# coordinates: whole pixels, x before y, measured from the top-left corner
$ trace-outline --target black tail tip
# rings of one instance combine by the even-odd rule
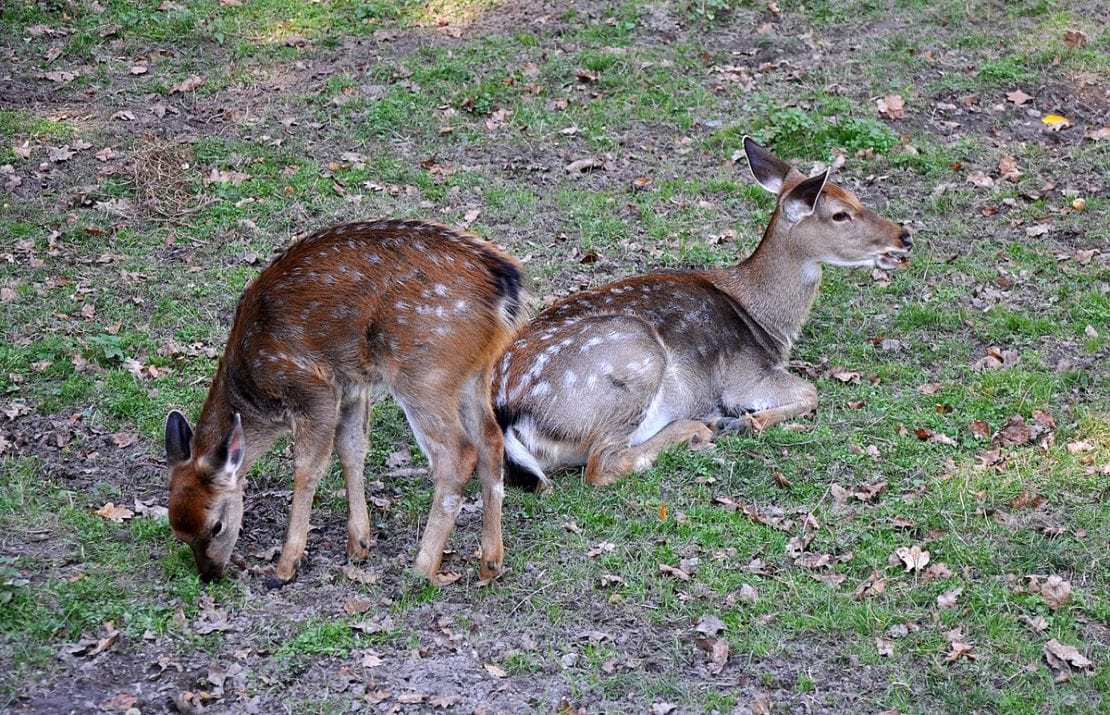
[[[510,485],[534,493],[542,490],[543,484],[543,478],[512,459],[506,451],[503,462],[505,481]],[[507,434],[509,430],[518,419],[519,415],[505,404],[495,403],[493,407],[496,420],[503,433]]]
[[[496,286],[498,296],[506,301],[506,308],[510,319],[515,320],[521,308],[521,300],[523,288],[523,276],[517,265],[501,256],[496,256],[491,269]]]
[[[505,481],[510,485],[534,493],[541,491],[543,483],[540,477],[523,466],[515,462],[507,455],[505,455],[504,462],[504,471]]]

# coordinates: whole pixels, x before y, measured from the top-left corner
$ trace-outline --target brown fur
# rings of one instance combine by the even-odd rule
[[[821,263],[893,267],[911,244],[907,231],[863,206],[853,194],[821,177],[807,178],[748,139],[744,142],[756,181],[780,197],[762,241],[750,257],[735,267],[717,270],[651,274],[622,280],[568,297],[540,314],[505,353],[494,374],[495,409],[506,436],[506,461],[510,481],[541,489],[548,486],[546,472],[584,464],[589,483],[605,484],[650,465],[661,450],[680,442],[709,439],[714,431],[760,429],[816,408],[816,389],[785,370],[791,347],[807,318],[819,284]]]
[[[170,521],[177,536],[191,545],[202,575],[213,579],[222,573],[238,535],[245,479],[241,477],[282,432],[293,430],[295,473],[289,531],[276,571],[278,582],[291,580],[304,549],[312,498],[334,446],[344,470],[350,507],[348,555],[355,559],[366,557],[371,540],[362,473],[367,447],[371,400],[377,393],[390,392],[402,406],[431,464],[436,494],[415,569],[434,578],[469,476],[477,464],[485,502],[481,572],[488,579],[500,572],[503,555],[500,532],[502,438],[490,410],[488,386],[492,361],[507,346],[524,315],[520,265],[472,234],[435,224],[415,221],[380,221],[333,227],[294,243],[248,286],[239,302],[229,339],[193,435],[177,412],[167,422],[167,452],[170,458]]]

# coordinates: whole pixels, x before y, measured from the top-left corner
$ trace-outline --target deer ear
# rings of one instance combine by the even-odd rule
[[[828,170],[804,180],[790,189],[780,202],[787,219],[791,223],[796,223],[814,212],[818,199],[828,178]]]
[[[192,432],[183,414],[175,410],[170,412],[167,418],[165,434],[165,445],[168,464],[172,467],[190,458],[190,447]]]
[[[238,473],[243,461],[245,440],[240,415],[235,413],[232,427],[221,443],[213,451],[209,458],[210,466],[214,471],[211,476],[212,483],[223,488],[235,488],[238,483]]]
[[[753,178],[763,188],[769,192],[778,195],[792,169],[788,163],[783,161],[746,135],[743,140],[743,144]]]

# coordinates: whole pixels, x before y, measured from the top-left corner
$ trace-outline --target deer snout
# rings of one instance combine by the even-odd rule
[[[904,249],[908,250],[912,248],[913,244],[912,236],[909,231],[903,229],[898,238],[902,245]]]

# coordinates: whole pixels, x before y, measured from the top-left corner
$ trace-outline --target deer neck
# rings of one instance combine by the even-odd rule
[[[821,274],[820,263],[795,249],[785,235],[790,229],[779,225],[776,213],[755,251],[739,265],[722,271],[720,287],[742,306],[761,327],[782,344],[786,353],[800,333],[808,317],[820,284]]]
[[[220,362],[206,398],[196,425],[192,442],[192,450],[194,454],[206,454],[221,443],[232,429],[234,416],[234,410],[230,402],[227,386],[227,360],[225,356]]]

